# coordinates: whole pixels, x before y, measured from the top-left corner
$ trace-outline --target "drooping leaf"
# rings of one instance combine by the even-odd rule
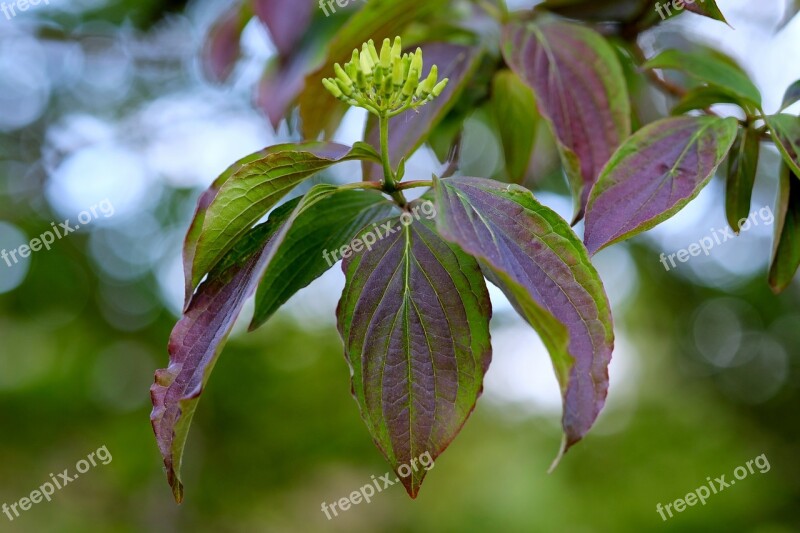
[[[280,55],[286,57],[290,56],[306,32],[315,9],[319,9],[316,3],[310,0],[253,0],[255,13],[267,27],[274,43]]]
[[[738,104],[739,99],[725,91],[712,86],[700,86],[689,91],[671,110],[671,114],[675,116],[684,114],[690,111],[702,109],[707,109],[716,104]]]
[[[401,2],[394,0],[371,0],[348,20],[330,44],[327,56],[319,68],[308,75],[305,81],[305,87],[299,98],[301,126],[305,138],[315,139],[324,131],[329,138],[335,130],[344,114],[345,106],[331,96],[322,85],[321,80],[332,72],[332,64],[336,62],[343,64],[349,60],[354,49],[361,47],[362,43],[371,38],[378,44],[385,38],[391,39],[400,34],[407,25],[414,21],[421,20],[440,9],[446,4],[446,0],[405,0]]]
[[[788,165],[782,163],[781,167],[779,188],[775,213],[774,237],[773,254],[769,274],[769,285],[776,294],[781,292],[790,284],[800,265],[800,175],[794,175]]]
[[[156,371],[154,385],[150,388],[153,406],[151,421],[165,466],[167,477],[176,501],[180,503],[183,498],[183,487],[180,476],[184,446],[198,401],[233,325],[247,299],[255,289],[262,271],[270,240],[295,207],[297,201],[293,200],[275,211],[267,222],[253,229],[227,254],[202,285],[170,336],[169,348],[170,360],[167,368]]]
[[[310,60],[307,53],[298,53],[284,63],[276,59],[271,64],[266,70],[259,81],[256,91],[255,100],[257,107],[263,111],[276,130],[292,104],[303,89],[305,77],[309,68]]]
[[[775,144],[781,153],[785,162],[795,174],[800,175],[800,117],[782,113],[775,115],[765,117],[765,121],[772,135]]]
[[[516,185],[509,185],[481,178],[452,178],[433,181],[438,212],[437,226],[443,238],[455,243],[480,261],[485,273],[505,294],[517,310],[541,336],[550,353],[564,397],[563,427],[565,436],[562,453],[582,438],[589,431],[605,402],[608,384],[608,367],[611,357],[614,336],[609,304],[601,280],[589,259],[588,252],[568,224],[553,211],[537,202],[530,191]]]
[[[342,189],[326,184],[320,184],[313,187],[304,197],[276,237],[263,277],[256,296],[256,306],[250,329],[253,330],[265,323],[291,296],[320,276],[338,261],[337,256],[343,246],[351,244],[358,231],[371,223],[389,216],[395,205],[377,191],[358,191]]]
[[[448,84],[440,96],[420,109],[407,111],[389,120],[389,148],[390,158],[393,168],[404,158],[408,157],[424,143],[431,131],[443,118],[452,107],[477,68],[481,54],[481,50],[477,47],[446,43],[429,43],[421,46],[423,51],[424,63],[422,78],[427,77],[432,65],[438,65],[439,79],[449,78]],[[380,147],[380,136],[378,119],[371,114],[368,119],[364,138],[375,147]],[[363,163],[363,180],[368,181],[374,179],[381,175],[381,166],[369,163]]]
[[[482,381],[491,359],[489,328],[491,308],[487,290],[477,262],[455,246],[446,243],[427,224],[424,218],[404,226],[398,217],[387,221],[394,232],[379,238],[372,250],[363,250],[342,262],[347,280],[337,313],[339,330],[345,345],[345,354],[351,369],[353,394],[372,437],[402,481],[410,497],[416,497],[426,471],[420,468],[403,478],[399,468],[428,453],[434,460],[455,437],[474,408],[482,389]]]
[[[240,44],[241,34],[247,21],[240,7],[236,6],[226,10],[218,20],[211,27],[202,51],[201,60],[206,76],[211,80],[218,83],[223,83],[229,78],[240,56]]]
[[[575,200],[575,220],[582,218],[589,192],[602,168],[622,141],[630,134],[630,107],[624,75],[615,52],[602,36],[589,28],[545,17],[534,23],[513,23],[505,27],[501,45],[504,57],[511,68],[533,89],[540,113],[551,125],[559,144],[563,165],[572,187]]]
[[[697,195],[712,177],[732,146],[736,136],[738,123],[735,118],[720,119],[715,117],[674,117],[657,121],[636,132],[612,157],[593,189],[588,203],[584,241],[591,254],[609,245],[628,238],[653,227],[675,214]]]
[[[751,105],[760,109],[762,100],[760,92],[747,74],[735,61],[719,52],[706,49],[701,49],[691,52],[686,52],[674,49],[669,49],[646,62],[642,68],[649,69],[669,69],[681,71],[696,80],[708,84],[721,91],[737,98],[740,105],[747,106]]]
[[[509,179],[515,183],[520,183],[525,177],[533,152],[536,130],[540,118],[536,107],[536,103],[530,88],[511,70],[501,70],[495,75],[492,85],[491,107],[498,124],[505,158],[505,163]]]
[[[699,0],[692,3],[687,2],[684,4],[686,10],[690,11],[703,16],[726,23],[727,25],[727,21],[717,5],[715,0]]]
[[[186,276],[187,303],[193,290],[205,274],[210,271],[244,233],[296,186],[309,177],[337,163],[350,160],[367,159],[379,160],[379,155],[368,145],[359,142],[352,148],[340,144],[319,142],[276,146],[249,156],[228,169],[200,198],[196,215],[188,234],[184,248],[184,265]]]
[[[729,225],[737,234],[740,230],[738,221],[748,218],[750,211],[751,198],[757,170],[760,151],[760,134],[752,128],[743,128],[739,132],[730,153],[726,185],[726,214]]]
[[[791,85],[786,91],[783,100],[781,110],[785,109],[794,104],[800,101],[800,79]]]

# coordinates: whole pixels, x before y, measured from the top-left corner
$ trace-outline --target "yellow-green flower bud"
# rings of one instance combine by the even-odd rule
[[[419,82],[419,72],[412,68],[403,88],[402,94],[407,99],[413,96],[418,86]]]
[[[326,89],[333,94],[333,96],[340,99],[343,95],[342,91],[339,88],[333,81],[334,80],[326,78],[321,81]]]
[[[402,51],[402,47],[401,38],[397,36],[392,47],[391,56],[394,63],[400,60]]]
[[[438,67],[435,65],[433,65],[430,72],[428,76],[420,85],[417,92],[417,96],[426,96],[430,95],[432,90],[436,84],[438,77]]]
[[[381,67],[387,70],[391,68],[391,42],[387,37],[383,42],[382,48],[380,54],[380,61]]]
[[[379,55],[374,44],[374,40],[370,39],[367,44],[367,49],[374,64],[378,64],[380,60]]]
[[[348,88],[348,91],[342,91],[349,96],[353,83],[353,81],[337,62],[334,66],[334,70],[338,80],[346,87]]]
[[[372,76],[374,64],[367,49],[361,51],[360,58],[360,63],[361,69],[366,77]]]
[[[422,52],[421,48],[417,48],[416,52],[412,59],[411,66],[411,70],[417,70],[418,75],[422,73],[423,67],[423,61]]]
[[[402,61],[396,59],[393,63],[393,68],[391,76],[393,80],[395,88],[399,89],[403,84],[403,66]]]
[[[433,97],[438,97],[442,92],[447,85],[450,79],[446,78],[441,81],[432,89],[431,93]]]

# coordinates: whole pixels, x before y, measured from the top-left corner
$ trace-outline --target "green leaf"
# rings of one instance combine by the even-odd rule
[[[800,100],[800,79],[791,85],[786,91],[783,100],[781,110],[785,109],[796,103]]]
[[[693,110],[706,109],[717,104],[739,104],[739,99],[725,91],[712,86],[701,86],[691,90],[672,108],[671,113],[674,116],[681,115]]]
[[[505,164],[509,179],[513,182],[519,183],[524,179],[533,152],[536,130],[540,118],[536,107],[536,103],[531,89],[513,72],[509,70],[501,70],[496,73],[492,83],[492,90],[491,107],[498,125],[505,157]]]
[[[734,118],[721,119],[716,117],[684,117],[661,119],[636,132],[612,157],[592,191],[587,209],[584,242],[592,254],[609,245],[626,239],[654,227],[675,214],[697,195],[713,176],[718,166],[723,162],[736,137],[739,122]]]
[[[589,192],[605,164],[622,141],[629,136],[631,129],[631,112],[625,77],[617,55],[602,35],[589,28],[547,16],[530,23],[512,23],[504,27],[501,45],[504,58],[512,70],[533,89],[539,111],[550,125],[558,144],[564,170],[572,187],[575,209],[574,221],[582,218]]]
[[[760,134],[752,128],[742,128],[739,132],[730,152],[726,185],[726,214],[729,225],[735,232],[739,232],[739,221],[748,218],[750,211],[751,198],[757,170],[760,151]]]
[[[351,244],[358,231],[371,223],[384,218],[396,209],[395,205],[378,192],[348,190],[325,184],[315,186],[306,194],[274,240],[275,244],[267,261],[267,266],[256,296],[256,307],[250,327],[251,331],[261,326],[294,294],[320,276],[339,260],[331,255],[338,254],[343,246]]]
[[[789,167],[784,164],[781,166],[779,192],[775,212],[775,231],[773,255],[769,273],[769,285],[775,293],[780,293],[790,284],[800,265],[800,175],[794,175]]]
[[[566,222],[550,209],[538,203],[531,192],[517,185],[508,185],[489,179],[460,177],[433,180],[438,213],[437,226],[443,238],[457,244],[481,263],[485,275],[502,290],[514,307],[540,335],[550,354],[563,395],[564,411],[562,423],[565,437],[559,457],[589,431],[605,402],[608,384],[607,368],[611,358],[614,339],[610,307],[600,278],[590,261],[587,250]]]
[[[296,186],[316,173],[342,161],[371,159],[380,161],[380,157],[371,146],[358,142],[353,148],[333,143],[307,143],[298,145],[285,145],[271,148],[247,157],[226,171],[199,200],[197,212],[188,234],[184,248],[184,267],[186,271],[187,304],[194,289],[205,274],[210,271],[233,246],[240,237]]]
[[[455,437],[474,408],[482,389],[482,381],[491,359],[489,328],[491,307],[486,286],[477,262],[454,245],[445,243],[424,218],[403,225],[401,218],[391,218],[372,250],[362,250],[343,262],[346,283],[337,313],[339,330],[345,345],[345,355],[351,370],[353,394],[370,434],[401,480],[410,496],[416,497],[426,472],[422,467],[406,473],[404,468],[425,454],[428,464],[437,458]],[[368,228],[360,235],[362,240],[376,229]]]
[[[773,141],[778,148],[784,160],[794,174],[800,175],[800,117],[787,114],[779,114],[765,117],[766,123],[772,134]]]
[[[663,52],[643,65],[644,69],[671,69],[680,71],[701,82],[706,83],[721,91],[737,98],[738,102],[744,107],[752,105],[760,109],[762,100],[760,92],[750,79],[746,72],[731,59],[716,51],[702,50],[687,52],[671,49]]]

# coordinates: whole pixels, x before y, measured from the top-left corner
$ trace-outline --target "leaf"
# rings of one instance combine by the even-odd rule
[[[354,49],[361,48],[362,43],[371,38],[378,44],[385,38],[394,39],[409,23],[424,19],[447,4],[445,0],[407,0],[400,2],[393,0],[370,0],[364,7],[350,17],[348,21],[339,31],[331,43],[326,57],[319,68],[306,77],[304,89],[299,98],[301,126],[305,138],[317,138],[323,131],[329,138],[333,133],[347,108],[329,94],[322,85],[321,80],[332,71],[331,65],[335,62],[342,64],[349,60]]]
[[[516,74],[509,70],[502,70],[497,72],[493,80],[491,106],[498,124],[505,157],[505,165],[511,182],[520,183],[525,177],[533,152],[536,130],[540,118],[536,106],[536,102],[529,87],[522,82]]]
[[[603,167],[618,146],[630,133],[630,105],[623,71],[615,52],[600,34],[588,28],[547,17],[533,23],[513,23],[505,27],[501,45],[505,60],[514,72],[533,89],[540,113],[549,123],[559,144],[563,165],[572,187],[575,200],[575,222],[582,217],[589,192]]]
[[[786,91],[783,100],[781,110],[783,110],[800,101],[800,79],[791,85]]]
[[[257,107],[262,110],[269,120],[273,128],[277,129],[288,110],[303,89],[305,77],[310,63],[306,53],[298,53],[285,63],[275,60],[265,71],[258,83],[255,100]]]
[[[726,185],[726,214],[729,225],[738,234],[740,229],[738,221],[749,218],[752,193],[755,180],[760,152],[760,134],[752,128],[742,128],[739,132],[730,152]]]
[[[436,204],[438,209],[437,226],[442,237],[457,244],[480,261],[485,273],[505,294],[517,310],[541,336],[550,353],[564,399],[563,425],[565,437],[561,453],[580,440],[589,431],[605,402],[608,384],[608,367],[613,347],[613,328],[609,304],[602,283],[583,245],[567,223],[554,212],[536,201],[531,192],[517,185],[508,185],[481,178],[434,179]]]
[[[760,134],[752,128],[743,128],[739,132],[730,152],[726,185],[726,215],[731,228],[737,233],[739,232],[739,221],[748,217],[750,213],[751,198],[758,164],[760,148]]]
[[[426,78],[432,65],[438,65],[439,79],[447,78],[450,80],[441,95],[418,110],[409,110],[389,120],[389,147],[390,159],[393,168],[404,158],[408,157],[423,144],[433,129],[444,117],[453,106],[479,64],[481,53],[480,48],[447,43],[429,43],[421,46],[425,62],[421,78]],[[368,119],[364,137],[373,146],[380,147],[380,136],[378,118],[371,114]],[[368,182],[381,174],[381,166],[364,162],[363,167],[363,179]]]
[[[765,121],[772,134],[773,141],[778,148],[782,155],[784,160],[794,174],[800,175],[800,117],[787,114],[778,114],[765,117]]]
[[[700,0],[693,3],[686,2],[685,5],[686,10],[690,11],[703,16],[729,24],[717,5],[715,0]]]
[[[712,105],[723,104],[738,104],[739,101],[737,97],[732,96],[725,91],[711,86],[701,86],[691,90],[672,108],[671,113],[674,116],[681,115],[693,110],[704,109],[709,109]]]
[[[201,56],[201,61],[207,78],[218,83],[223,83],[229,78],[240,56],[240,40],[246,21],[239,6],[235,6],[226,10],[211,28],[204,44]]]
[[[284,57],[289,57],[306,33],[314,11],[317,7],[316,3],[308,0],[301,1],[293,0],[253,0],[255,13],[267,27],[274,43],[280,55]]]
[[[325,184],[320,184],[313,187],[304,197],[276,237],[256,298],[256,307],[250,327],[251,331],[261,326],[295,293],[320,276],[337,262],[331,255],[352,242],[358,231],[371,223],[390,215],[395,205],[378,192],[348,190]]]
[[[491,306],[486,287],[477,262],[455,246],[448,244],[421,220],[403,226],[398,217],[386,221],[395,232],[380,238],[371,251],[363,250],[342,262],[347,280],[337,313],[339,330],[345,345],[345,355],[351,369],[353,394],[374,441],[397,473],[411,497],[416,497],[426,472],[420,468],[403,478],[401,466],[429,453],[428,462],[436,459],[455,437],[474,408],[482,389],[482,381],[491,359],[489,328]]]
[[[359,142],[352,148],[338,143],[312,143],[281,145],[251,155],[229,168],[200,198],[196,215],[188,234],[184,248],[184,265],[186,276],[187,304],[193,289],[207,272],[211,270],[243,234],[297,185],[314,174],[340,162],[358,159],[368,159],[379,160],[379,155],[368,145]]]
[[[170,356],[169,367],[156,371],[151,393],[153,407],[151,421],[165,466],[167,477],[177,503],[183,500],[183,487],[180,477],[183,450],[197,403],[236,319],[241,311],[245,301],[254,291],[263,268],[271,237],[290,214],[297,201],[292,201],[276,210],[267,222],[250,231],[209,275],[170,336],[169,349]]]
[[[653,227],[675,214],[697,195],[712,177],[730,149],[736,137],[738,123],[735,118],[720,119],[715,117],[674,117],[657,121],[636,132],[612,157],[593,189],[588,203],[584,241],[591,255],[611,244],[621,241]]]
[[[667,69],[678,70],[699,81],[710,85],[721,91],[737,98],[740,105],[746,106],[750,104],[760,109],[762,101],[760,92],[747,75],[733,60],[716,51],[712,52],[704,49],[693,52],[684,52],[679,50],[669,49],[648,61],[641,68],[646,69]]]
[[[776,221],[773,254],[769,274],[769,285],[776,294],[781,292],[790,284],[800,265],[800,175],[793,174],[787,164],[781,164],[780,181],[775,216]]]

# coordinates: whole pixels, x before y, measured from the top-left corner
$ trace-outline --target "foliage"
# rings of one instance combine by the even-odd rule
[[[170,366],[155,374],[152,421],[175,497],[183,500],[180,467],[187,433],[198,399],[246,298],[258,290],[253,328],[263,324],[290,296],[325,272],[327,251],[340,249],[346,283],[337,314],[355,398],[374,441],[395,470],[427,452],[436,459],[455,437],[474,408],[491,358],[489,327],[491,308],[484,277],[497,286],[547,345],[563,395],[563,443],[559,457],[588,433],[605,402],[614,337],[609,302],[590,255],[653,227],[675,214],[697,195],[728,157],[727,215],[735,232],[746,213],[762,141],[775,144],[784,158],[770,284],[775,291],[786,288],[800,264],[797,181],[800,177],[800,117],[785,113],[766,115],[758,89],[736,62],[713,49],[667,50],[647,60],[635,37],[657,23],[650,2],[549,1],[530,9],[509,14],[503,3],[373,0],[359,10],[326,20],[278,0],[255,0],[225,14],[211,34],[205,57],[208,73],[221,82],[231,74],[243,23],[253,11],[272,33],[280,54],[261,82],[259,101],[275,126],[298,104],[301,130],[309,141],[267,148],[236,163],[202,195],[185,242],[186,308],[170,339]],[[487,104],[493,109],[507,164],[501,176],[519,183],[455,175],[465,110]],[[573,225],[585,218],[585,238],[520,184],[528,174],[540,118],[553,139],[575,203]],[[677,98],[672,115],[643,126],[626,71]],[[364,180],[339,187],[319,185],[302,197],[275,207],[298,185],[320,171],[349,159],[363,162]],[[405,159],[424,143],[449,149],[449,169],[430,180],[405,180]],[[364,142],[350,147],[326,141],[338,126],[348,104],[369,111]],[[410,496],[416,497],[426,471],[417,471],[402,480]],[[696,12],[724,22],[714,1]],[[715,105],[723,103],[739,106],[734,116],[720,116]],[[404,190],[430,188],[421,199],[408,202]],[[798,99],[797,84],[786,90],[786,108]],[[681,72],[681,82],[668,81],[658,70]],[[400,34],[416,47],[404,54]],[[418,215],[427,205],[434,210],[428,220]],[[384,40],[380,52],[372,40]],[[313,36],[325,34],[327,45]]]

